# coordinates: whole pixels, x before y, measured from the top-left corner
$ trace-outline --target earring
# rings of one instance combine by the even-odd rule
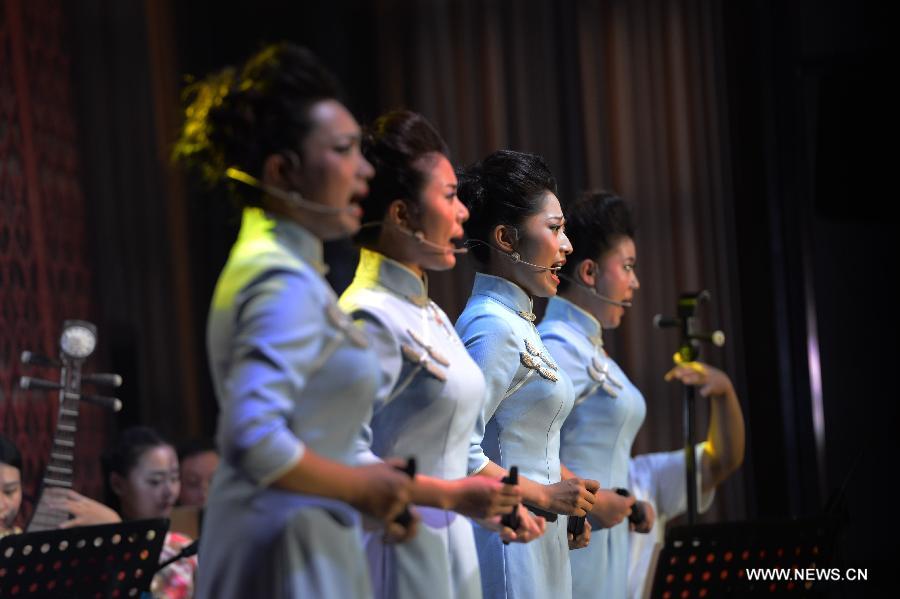
[[[519,253],[515,251],[510,254],[510,256],[514,263],[518,263],[521,261],[521,257]]]
[[[413,235],[418,243],[424,243],[425,241],[425,235],[423,231],[414,231]]]

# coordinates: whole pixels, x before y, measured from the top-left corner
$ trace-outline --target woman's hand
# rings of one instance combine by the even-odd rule
[[[691,366],[681,365],[674,367],[663,376],[666,381],[678,380],[686,385],[699,386],[700,395],[704,397],[723,397],[735,394],[732,382],[726,373],[707,364],[699,362],[693,362]]]
[[[543,535],[545,531],[546,523],[544,518],[533,514],[523,505],[519,504],[514,508],[517,512],[518,516],[518,527],[514,530],[502,524],[501,520],[502,516],[495,516],[485,519],[477,519],[479,525],[485,528],[496,531],[504,542],[527,543]]]
[[[472,476],[452,482],[449,509],[466,516],[479,519],[484,519],[503,514],[509,513],[521,500],[520,492],[517,485],[505,484],[501,481],[482,476]]]
[[[573,477],[551,485],[546,485],[544,489],[546,496],[546,511],[573,516],[584,516],[590,512],[595,501],[595,494],[599,488],[599,483],[595,480]]]
[[[602,528],[610,528],[618,524],[631,514],[631,509],[636,499],[632,496],[622,496],[610,489],[600,489],[596,493],[591,515],[599,523]]]
[[[630,524],[629,527],[634,532],[645,534],[651,531],[655,522],[655,511],[651,503],[644,501],[638,501],[643,507],[645,518],[643,522],[639,525]]]
[[[72,518],[60,524],[59,528],[63,529],[81,526],[88,526],[121,522],[120,516],[113,510],[104,504],[78,493],[73,490],[56,487],[48,487],[42,492],[47,504],[52,509],[71,514]]]
[[[585,519],[583,531],[576,537],[571,532],[567,532],[568,544],[570,550],[578,549],[587,547],[590,543],[591,531],[592,527],[589,520]]]
[[[408,475],[398,469],[390,462],[354,467],[354,475],[358,478],[354,483],[355,492],[349,503],[364,514],[371,516],[383,524],[385,531],[385,539],[389,542],[403,542],[412,538],[416,534],[419,517],[414,510],[410,509],[411,520],[406,524],[398,523],[397,518],[409,507],[412,480]],[[396,465],[403,465],[398,461]]]

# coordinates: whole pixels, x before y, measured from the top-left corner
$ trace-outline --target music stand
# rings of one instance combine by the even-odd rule
[[[167,519],[150,519],[111,524],[10,535],[0,539],[0,597],[80,598],[136,598],[149,589],[152,576],[156,570],[169,523]]]
[[[829,568],[839,526],[837,520],[820,517],[800,520],[711,524],[676,527],[668,534],[665,545],[658,556],[651,592],[643,595],[655,599],[697,599],[727,597],[787,596],[792,597],[818,595],[829,584],[824,581],[780,580],[748,580],[747,569],[784,569]]]

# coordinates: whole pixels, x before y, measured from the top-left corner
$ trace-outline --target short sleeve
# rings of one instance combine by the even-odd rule
[[[658,518],[667,520],[682,514],[687,510],[687,501],[685,463],[683,450],[640,455],[632,458],[629,465],[629,487],[638,499],[652,502],[656,509]],[[711,505],[714,498],[714,489],[707,493],[702,493],[702,471],[701,462],[704,444],[700,443],[695,446],[695,451],[698,474],[697,478],[699,505],[700,512],[705,512]]]

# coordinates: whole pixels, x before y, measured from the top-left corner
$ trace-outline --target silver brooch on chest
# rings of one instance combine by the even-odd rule
[[[428,353],[424,351],[420,352],[416,350],[408,344],[402,343],[401,349],[404,359],[412,363],[425,370],[429,375],[442,382],[446,382],[447,378],[446,374],[431,358]]]
[[[532,323],[536,320],[536,315],[532,312],[519,310],[515,313],[522,318]]]
[[[533,342],[528,339],[524,340],[527,352],[533,356],[540,359],[546,366],[555,371],[557,371],[558,367],[546,352],[542,352]]]
[[[548,380],[554,382],[558,382],[558,376],[551,370],[545,367],[539,359],[528,352],[524,351],[520,353],[520,360],[523,366],[529,369],[537,371],[539,375]]]
[[[590,378],[597,382],[604,391],[613,398],[617,398],[617,390],[623,389],[622,384],[617,381],[609,372],[609,363],[600,361],[595,355],[587,368]]]
[[[444,367],[450,367],[450,361],[435,349],[432,345],[428,344],[412,329],[407,329],[407,333],[413,341],[426,351],[433,360]]]
[[[326,306],[326,316],[331,325],[343,333],[344,335],[354,346],[362,348],[368,347],[369,343],[365,333],[357,327],[348,315],[335,304],[333,303]]]

